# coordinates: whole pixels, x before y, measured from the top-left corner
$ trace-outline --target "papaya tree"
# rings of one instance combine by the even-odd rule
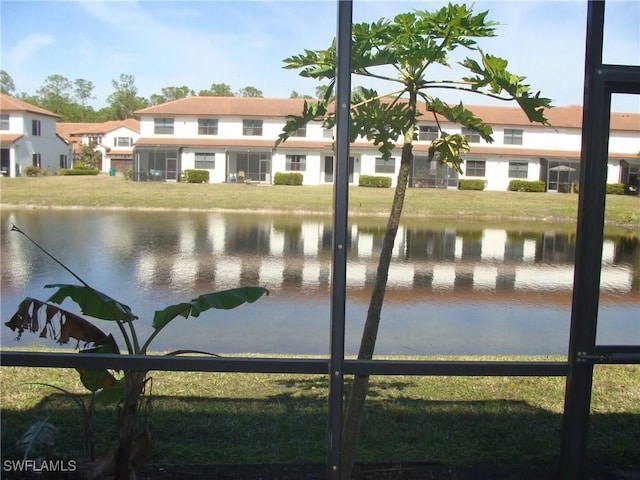
[[[121,350],[112,334],[107,334],[89,320],[58,306],[68,299],[77,304],[82,314],[96,319],[114,322],[118,327],[128,355],[146,355],[153,340],[170,322],[179,317],[196,317],[210,309],[233,309],[245,303],[253,303],[269,291],[262,287],[244,287],[204,294],[187,302],[172,305],[155,312],[152,322],[152,331],[143,343],[139,338],[135,326],[136,316],[130,307],[95,289],[49,253],[14,224],[12,230],[20,233],[79,281],[80,285],[68,284],[53,284],[44,286],[56,290],[46,301],[27,297],[20,304],[10,320],[4,324],[18,333],[18,339],[26,332],[38,333],[41,338],[53,338],[60,344],[66,344],[72,339],[78,343],[80,353],[121,354]],[[111,369],[97,369],[77,368],[81,382],[91,395],[91,407],[87,408],[78,395],[67,392],[81,407],[84,421],[85,447],[89,456],[86,475],[90,478],[101,478],[112,475],[116,480],[127,480],[148,461],[151,450],[151,441],[147,419],[151,380],[147,371],[127,370],[117,372]],[[115,447],[104,455],[96,457],[90,413],[95,402],[116,405],[117,442]],[[188,350],[180,350],[167,354],[202,353]]]
[[[435,93],[455,89],[463,93],[486,95],[498,101],[515,101],[531,122],[546,124],[545,109],[551,107],[551,100],[532,92],[524,77],[509,73],[507,60],[484,52],[477,43],[478,39],[493,37],[498,23],[487,19],[488,11],[476,14],[466,5],[449,4],[435,11],[421,10],[399,14],[392,19],[381,19],[372,23],[357,23],[352,26],[351,74],[363,81],[375,81],[376,85],[388,82],[391,92],[381,94],[373,88],[360,87],[351,94],[350,123],[350,142],[363,138],[375,143],[384,159],[390,159],[394,151],[400,150],[400,162],[395,191],[387,222],[358,355],[358,359],[371,359],[374,353],[394,243],[400,222],[418,129],[418,122],[427,120],[437,125],[438,135],[429,145],[428,159],[449,165],[460,173],[464,154],[470,149],[464,134],[444,132],[441,125],[443,121],[453,122],[479,134],[485,142],[492,142],[492,128],[462,103],[448,104],[439,98]],[[335,40],[326,50],[311,50],[285,59],[283,68],[299,70],[301,76],[328,83],[329,87],[318,101],[304,103],[302,113],[289,116],[275,146],[285,141],[309,121],[321,121],[327,130],[335,126],[335,113],[332,104],[337,62]],[[369,382],[368,375],[356,375],[352,385],[343,427],[340,478],[348,479],[353,465]],[[466,52],[458,61],[465,75],[458,79],[442,80],[428,76],[435,66],[449,67],[455,50]]]

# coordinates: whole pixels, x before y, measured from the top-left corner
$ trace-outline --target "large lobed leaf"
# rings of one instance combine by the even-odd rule
[[[262,287],[242,287],[238,288],[205,294],[204,294],[190,301],[170,306],[160,311],[156,311],[154,317],[152,325],[155,330],[161,329],[174,319],[179,316],[186,318],[190,316],[197,317],[202,313],[212,308],[227,310],[235,308],[245,303],[252,303],[259,299],[262,295],[270,293],[267,289]]]
[[[45,285],[45,288],[55,288],[59,289],[47,300],[61,305],[65,299],[69,298],[75,302],[80,308],[83,314],[96,318],[106,320],[130,322],[138,318],[132,312],[129,306],[123,304],[103,293],[85,285],[51,284],[53,285]]]
[[[41,337],[45,338],[49,336],[62,344],[66,343],[72,338],[84,343],[98,345],[113,341],[113,337],[108,336],[97,327],[85,319],[73,313],[51,304],[27,297],[21,303],[12,317],[5,325],[14,331],[18,330],[18,340],[25,330],[32,332],[39,332]],[[60,328],[56,329],[54,321],[59,316]],[[41,320],[44,322],[41,327]],[[44,310],[44,319],[42,315]]]

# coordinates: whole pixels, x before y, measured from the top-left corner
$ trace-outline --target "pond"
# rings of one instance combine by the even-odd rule
[[[155,339],[152,350],[196,349],[219,353],[328,354],[329,342],[331,239],[331,218],[265,214],[228,214],[207,212],[84,210],[5,210],[1,212],[2,322],[7,322],[25,296],[46,299],[53,291],[42,287],[50,283],[73,283],[77,281],[10,227],[14,223],[95,288],[129,305],[139,318],[138,328],[143,338],[148,335],[153,311],[212,291],[246,285],[261,285],[270,289],[270,296],[232,311],[211,311],[195,319],[177,319]],[[566,354],[569,332],[575,241],[574,230],[547,225],[510,228],[485,224],[435,225],[426,220],[401,225],[396,243],[376,353],[401,355]],[[598,337],[598,344],[640,344],[640,237],[635,233],[604,237]],[[346,353],[356,353],[373,282],[384,229],[384,220],[353,220],[349,228]],[[14,342],[15,334],[2,324],[1,341],[3,347],[43,343],[34,335],[25,335],[21,343]],[[118,334],[109,322],[97,321],[101,329]],[[63,306],[75,311],[72,302]]]

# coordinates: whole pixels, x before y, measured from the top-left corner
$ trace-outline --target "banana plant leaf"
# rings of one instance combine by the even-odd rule
[[[24,331],[36,332],[40,329],[40,337],[45,338],[49,336],[62,344],[68,343],[71,338],[90,344],[98,345],[109,341],[109,337],[102,330],[83,318],[59,307],[27,296],[21,303],[12,318],[4,324],[14,331],[18,330],[18,340]],[[57,331],[54,320],[59,316],[60,327]],[[44,309],[44,316],[40,315]],[[114,342],[112,336],[110,342]],[[42,326],[41,321],[45,322]]]
[[[259,299],[264,293],[268,295],[269,291],[265,288],[261,287],[241,287],[202,295],[190,301],[170,306],[162,310],[155,312],[152,324],[153,328],[157,330],[161,329],[174,319],[179,316],[186,318],[190,316],[197,317],[203,312],[212,308],[226,310],[235,308],[245,303],[252,303]]]
[[[60,305],[67,298],[73,300],[80,308],[83,314],[96,318],[106,320],[130,322],[138,318],[132,312],[129,306],[123,304],[103,293],[88,286],[80,285],[56,284],[45,285],[45,288],[55,288],[59,289],[47,300]]]
[[[94,393],[103,390],[112,389],[116,387],[118,382],[111,372],[106,369],[94,369],[78,368],[77,370],[80,376],[81,381],[87,390]],[[98,343],[93,347],[80,350],[80,354],[87,353],[120,354],[118,347],[112,335],[108,335],[104,340]]]

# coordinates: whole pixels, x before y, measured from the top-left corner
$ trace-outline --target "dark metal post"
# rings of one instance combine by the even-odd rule
[[[573,295],[569,349],[569,370],[566,386],[560,466],[560,477],[565,480],[586,478],[587,442],[592,385],[593,365],[582,357],[592,353],[595,347],[599,297],[607,172],[610,108],[610,93],[605,91],[605,85],[601,74],[605,1],[588,2],[586,45],[584,99],[581,156],[581,166]]]
[[[328,471],[327,478],[339,480],[339,473],[342,427],[345,324],[348,205],[348,181],[350,102],[351,47],[352,17],[352,0],[338,0],[337,36],[336,95],[335,109],[336,121],[336,132],[334,158],[334,200],[331,293],[331,327],[329,373],[330,371],[328,438]]]

